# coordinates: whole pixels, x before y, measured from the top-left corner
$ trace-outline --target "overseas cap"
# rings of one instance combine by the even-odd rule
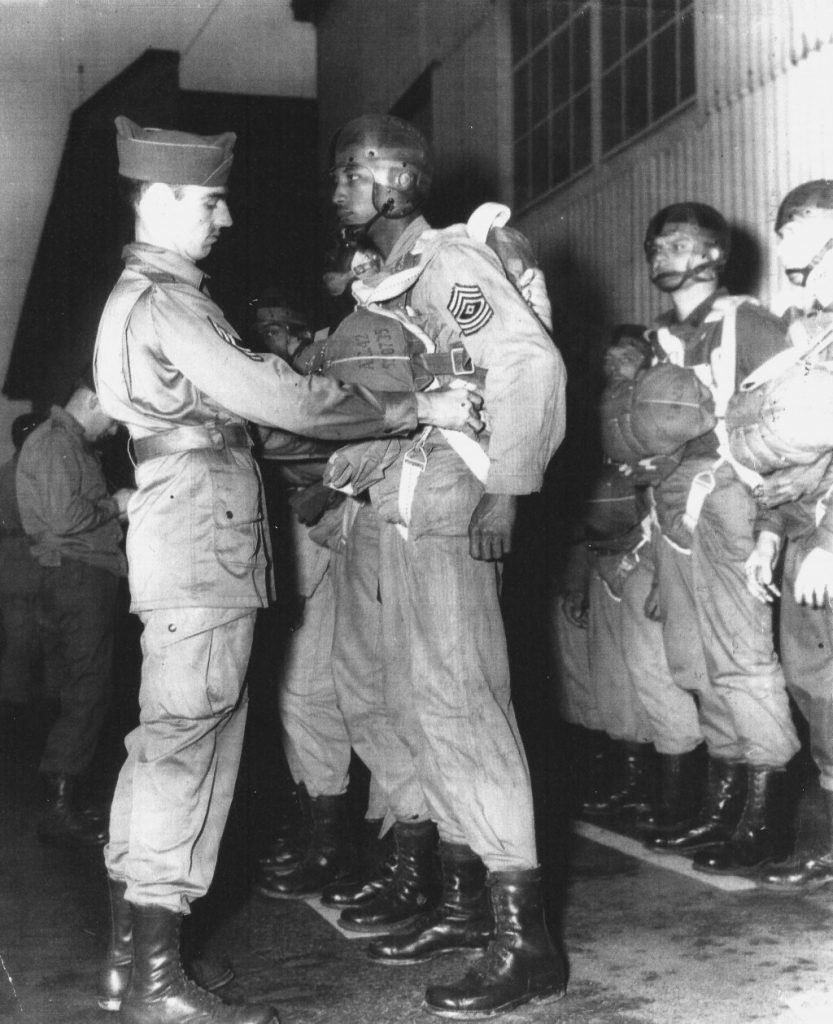
[[[140,127],[125,116],[118,116],[115,120],[117,131],[117,148],[119,160],[119,174],[132,179],[176,185],[196,185],[208,187],[219,187],[226,184],[232,164],[236,133],[228,132],[214,136],[203,136],[179,131]]]

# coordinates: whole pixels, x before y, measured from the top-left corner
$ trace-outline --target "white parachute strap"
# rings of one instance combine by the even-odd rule
[[[622,597],[615,594],[611,589],[609,585],[605,579],[600,577],[600,580],[605,591],[610,599],[611,599],[617,604],[622,602]]]
[[[511,218],[511,209],[503,204],[488,202],[479,206],[468,219],[466,226],[469,237],[482,244],[487,244],[488,234],[493,227],[504,227]]]
[[[725,420],[726,408],[735,388],[737,360],[737,332],[736,327],[737,305],[733,305],[724,315],[722,324],[721,345],[716,351],[715,388],[715,410],[718,420],[715,429],[719,444],[718,450],[719,458],[714,469],[724,464],[730,465],[738,477],[748,488],[753,489],[763,481],[760,474],[740,464],[731,453]]]
[[[665,532],[661,532],[661,539],[669,545],[670,547],[678,552],[687,556],[691,556],[691,549],[678,544],[669,537]]]
[[[829,508],[829,500],[833,492],[833,483],[820,498],[816,501],[814,515],[816,527],[820,526]]]

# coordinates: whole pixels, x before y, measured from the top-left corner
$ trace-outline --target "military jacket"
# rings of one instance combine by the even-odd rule
[[[474,366],[485,371],[484,398],[488,424],[488,453],[490,462],[485,488],[489,493],[526,494],[540,489],[546,467],[565,434],[565,373],[563,360],[549,335],[506,275],[497,256],[489,247],[473,240],[463,230],[430,231],[427,222],[419,216],[402,235],[384,265],[388,274],[417,264],[423,268],[406,298],[416,322],[434,343],[437,352],[447,352],[462,344]]]
[[[278,357],[249,352],[204,287],[204,275],[196,265],[174,253],[142,242],[125,247],[125,268],[107,302],[99,325],[94,362],[97,388],[102,405],[111,416],[127,426],[133,439],[163,434],[182,426],[203,427],[255,424],[333,440],[386,436],[411,431],[417,426],[414,396],[378,394],[325,379],[298,376]],[[270,595],[267,534],[262,490],[255,465],[248,449],[222,447],[190,450],[148,459],[136,468],[137,491],[130,501],[127,547],[133,611],[180,607],[252,608],[266,604]]]

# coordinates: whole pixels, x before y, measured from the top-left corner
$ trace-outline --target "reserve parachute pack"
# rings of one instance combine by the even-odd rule
[[[606,456],[615,462],[632,464],[649,457],[670,455],[688,442],[714,429],[717,422],[711,391],[692,370],[669,363],[660,363],[637,373],[635,380],[618,382],[605,389],[600,404],[602,446]]]
[[[833,314],[820,313],[794,322],[788,331],[793,347],[775,355],[746,378],[728,402],[725,419],[729,447],[733,458],[743,466],[763,475],[788,467],[810,465],[833,446]]]
[[[623,472],[619,465],[604,464],[584,507],[584,524],[590,540],[611,540],[628,535],[640,524],[643,514],[639,507],[633,474]]]
[[[360,384],[378,390],[401,391],[425,390],[439,377],[483,384],[484,373],[475,368],[462,344],[455,345],[447,352],[436,352],[434,341],[421,329],[417,315],[408,309],[381,305],[405,294],[415,285],[425,266],[419,264],[372,283],[354,282],[353,291],[358,303],[357,309],[345,318],[329,336],[315,339],[307,358],[310,372],[325,374],[348,383]],[[450,234],[462,235],[489,246],[498,257],[504,272],[547,330],[551,329],[551,309],[542,272],[535,261],[530,243],[521,232],[508,226],[509,208],[488,202],[474,211],[467,224],[426,230],[419,241],[425,247]]]

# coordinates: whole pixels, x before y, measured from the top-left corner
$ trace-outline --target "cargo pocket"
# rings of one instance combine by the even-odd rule
[[[255,473],[240,466],[226,464],[210,466],[213,500],[214,544],[216,558],[220,564],[236,574],[250,571],[255,565],[258,553],[262,545],[262,514],[259,483]]]

